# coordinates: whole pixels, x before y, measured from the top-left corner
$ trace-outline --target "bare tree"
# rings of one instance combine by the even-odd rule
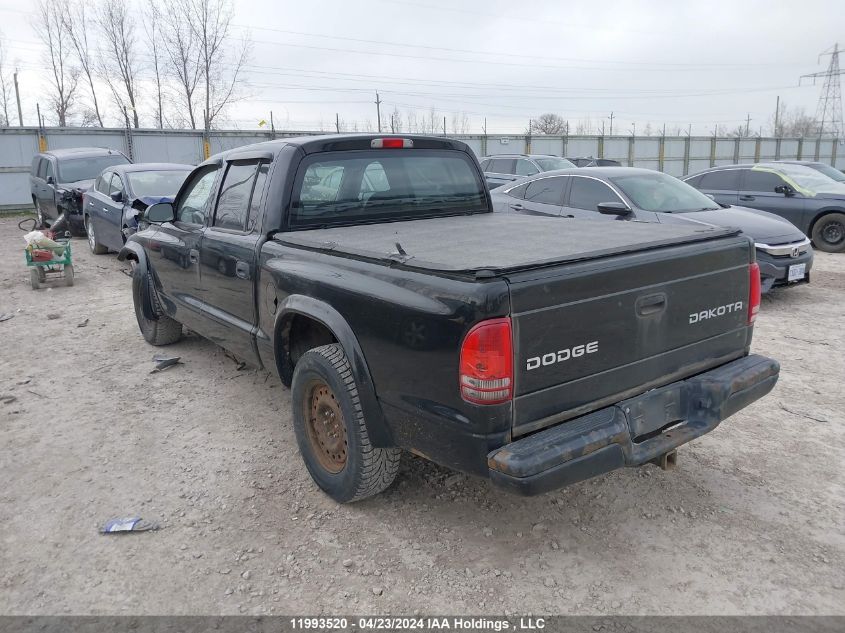
[[[151,60],[156,90],[156,100],[155,117],[158,128],[163,130],[164,126],[163,95],[163,50],[160,42],[162,18],[159,5],[154,2],[149,2],[144,13],[147,39],[152,60]]]
[[[453,114],[451,122],[452,132],[455,134],[465,134],[469,132],[470,124],[470,119],[466,112],[461,112]]]
[[[566,120],[558,114],[550,113],[545,113],[534,119],[532,123],[532,133],[550,135],[562,135],[566,127]]]
[[[580,119],[576,125],[576,135],[587,135],[591,134],[593,130],[593,126],[592,121],[590,117],[585,117],[587,118]]]
[[[190,23],[191,18],[184,0],[162,0],[161,4],[157,6],[162,18],[161,33],[167,73],[178,87],[176,99],[174,101],[175,111],[174,122],[184,121],[186,127],[196,129],[196,91],[202,77],[201,51]]]
[[[106,44],[102,60],[102,76],[111,90],[115,102],[122,111],[130,110],[135,128],[139,128],[139,117],[137,105],[137,74],[139,67],[136,50],[135,23],[129,13],[129,4],[121,0],[104,0],[100,7],[98,18],[100,32]]]
[[[803,107],[789,108],[785,102],[781,100],[781,107],[778,114],[777,123],[775,123],[774,113],[771,118],[770,128],[774,137],[812,137],[817,136],[818,126],[813,116],[809,115]]]
[[[69,53],[65,41],[62,16],[66,11],[66,0],[36,0],[36,12],[32,20],[32,26],[45,48],[44,58],[49,68],[49,107],[55,112],[59,127],[66,127],[75,101],[79,74],[79,70],[70,64],[68,60]]]
[[[6,56],[6,50],[4,42],[2,38],[2,32],[0,32],[0,108],[2,108],[2,112],[0,112],[0,126],[7,127],[11,125],[9,114],[9,107],[12,100],[13,79],[10,71],[7,67],[8,62]]]
[[[74,0],[65,4],[65,10],[60,16],[62,23],[63,32],[70,43],[76,59],[86,77],[90,91],[93,105],[93,112],[99,127],[103,127],[103,121],[97,97],[94,81],[96,66],[95,59],[91,52],[88,39],[89,27],[88,17],[86,13],[86,2],[82,0]]]
[[[234,100],[244,66],[248,60],[251,48],[249,37],[244,37],[238,49],[231,53],[231,22],[233,15],[230,0],[187,0],[191,28],[198,45],[204,87],[206,127],[210,128],[223,109]]]
[[[390,114],[390,125],[391,133],[395,133],[402,132],[403,128],[403,123],[401,114],[395,105],[393,110]]]

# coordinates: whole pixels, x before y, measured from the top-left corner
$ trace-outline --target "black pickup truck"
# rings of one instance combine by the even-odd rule
[[[537,494],[625,466],[673,462],[676,447],[712,430],[724,419],[771,391],[778,378],[778,362],[748,352],[761,291],[753,244],[736,230],[703,226],[615,223],[495,214],[477,161],[465,143],[441,138],[343,135],[283,139],[227,151],[194,169],[173,202],[149,206],[143,219],[150,225],[130,238],[118,257],[133,261],[133,294],[138,323],[146,341],[158,346],[179,340],[183,324],[249,362],[274,372],[292,391],[294,429],[301,454],[315,482],[338,502],[355,501],[383,491],[394,480],[402,448],[457,470],[489,477],[495,485],[520,494]]]

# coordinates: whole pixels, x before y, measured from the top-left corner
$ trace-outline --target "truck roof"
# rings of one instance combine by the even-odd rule
[[[470,152],[469,146],[460,141],[441,137],[406,134],[390,134],[386,133],[378,134],[368,133],[366,134],[336,134],[303,136],[277,139],[235,148],[214,155],[201,164],[211,164],[234,157],[252,157],[262,153],[267,154],[269,158],[276,155],[284,146],[295,146],[300,148],[306,153],[351,150],[361,150],[370,148],[370,143],[373,139],[388,138],[399,138],[412,140],[416,149],[450,149]]]
[[[492,213],[479,214],[277,233],[273,239],[289,245],[365,259],[376,260],[442,273],[475,274],[483,270],[494,274],[566,262],[582,260],[740,234],[738,229],[680,224],[667,225],[621,221],[572,219]]]

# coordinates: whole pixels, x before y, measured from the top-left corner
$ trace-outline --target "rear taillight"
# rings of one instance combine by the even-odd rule
[[[377,149],[386,148],[413,148],[413,139],[393,138],[377,138],[371,140],[371,148]]]
[[[459,377],[461,396],[466,401],[477,404],[497,404],[511,400],[513,392],[513,356],[511,322],[509,318],[499,318],[482,322],[474,326],[466,336],[461,347]]]
[[[748,317],[748,324],[752,324],[755,320],[759,311],[761,302],[761,286],[760,269],[758,264],[755,262],[750,264],[749,269],[749,284]]]

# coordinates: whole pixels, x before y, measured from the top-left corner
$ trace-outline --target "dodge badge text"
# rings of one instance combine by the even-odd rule
[[[540,367],[562,362],[588,354],[594,353],[598,351],[598,341],[591,341],[593,342],[574,346],[574,347],[546,354],[542,356],[532,357],[527,360],[527,370],[532,370]]]
[[[689,323],[692,324],[702,321],[722,316],[729,313],[742,311],[743,305],[742,300],[734,303],[716,307],[695,313],[691,313],[689,316]]]

